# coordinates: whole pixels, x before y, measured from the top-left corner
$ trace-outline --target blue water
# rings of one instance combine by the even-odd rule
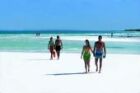
[[[111,39],[113,38],[118,39],[122,38],[127,39],[128,37],[131,41],[131,39],[136,39],[137,42],[129,41],[130,42],[120,41],[106,41],[105,44],[106,42],[107,53],[128,54],[140,54],[140,32],[133,32],[115,31],[113,33],[113,37],[111,37],[112,30],[111,32],[107,31],[105,31],[97,32],[99,31],[93,32],[84,31],[80,32],[81,31],[77,32],[71,31],[67,32],[67,33],[62,31],[56,33],[56,30],[53,34],[53,32],[41,33],[40,36],[36,36],[36,34],[34,33],[11,33],[13,34],[6,32],[8,33],[0,33],[0,52],[49,52],[47,48],[49,37],[50,39],[50,36],[53,36],[55,39],[57,35],[60,35],[61,39],[62,37],[63,44],[63,48],[62,52],[73,52],[80,53],[82,49],[84,42],[85,41],[81,40],[82,38],[87,36],[90,38],[94,37],[94,38],[98,36],[99,35],[103,35],[103,39],[107,38]],[[95,46],[94,45],[95,40],[90,40],[91,46]]]

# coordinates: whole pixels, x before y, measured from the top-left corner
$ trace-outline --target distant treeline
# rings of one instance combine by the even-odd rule
[[[140,29],[125,29],[125,31],[140,31]]]

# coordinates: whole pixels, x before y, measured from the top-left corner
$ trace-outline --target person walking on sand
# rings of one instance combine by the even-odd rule
[[[106,49],[105,44],[102,40],[102,36],[100,36],[102,35],[98,36],[98,41],[95,42],[93,50],[93,54],[95,58],[96,72],[99,71],[99,74],[100,72],[101,74],[102,62],[102,58],[105,58],[106,56]],[[99,66],[98,65],[98,59],[99,61]],[[99,68],[99,69],[98,71],[98,66]]]
[[[60,50],[62,49],[63,45],[62,41],[58,35],[57,38],[55,41],[55,48],[57,55],[58,60],[60,57]]]
[[[83,58],[85,65],[85,73],[90,72],[90,61],[92,49],[91,48],[89,40],[85,40],[85,45],[83,47],[81,55],[81,59],[83,56]]]
[[[48,44],[48,48],[51,54],[50,60],[51,59],[52,60],[55,56],[55,51],[54,47],[55,45],[54,44],[53,37],[50,37],[49,43]]]

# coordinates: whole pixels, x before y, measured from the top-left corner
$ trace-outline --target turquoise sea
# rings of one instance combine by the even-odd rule
[[[102,35],[103,37],[103,41],[105,41],[107,50],[107,53],[126,54],[140,54],[140,32],[135,32],[117,31],[92,31],[94,32],[88,31],[90,32],[86,31],[79,32],[71,31],[65,32],[67,31],[60,31],[58,32],[54,31],[54,32],[52,31],[44,33],[41,33],[40,36],[36,36],[35,32],[27,33],[25,32],[19,33],[15,31],[14,33],[6,33],[0,32],[0,52],[48,52],[48,51],[47,47],[49,38],[52,36],[53,36],[55,40],[57,35],[59,35],[61,38],[63,42],[63,47],[62,52],[76,52],[80,53],[82,49],[84,42],[85,39],[89,39],[92,47],[93,45],[94,47],[94,43],[97,39],[98,35]],[[111,38],[111,33],[113,33],[113,35]]]

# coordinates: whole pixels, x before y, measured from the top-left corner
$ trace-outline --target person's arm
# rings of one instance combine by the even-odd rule
[[[106,48],[105,43],[103,43],[104,45],[104,57],[106,57]]]
[[[55,40],[54,44],[54,48],[56,48],[56,44],[57,40]]]
[[[93,53],[93,49],[94,48],[90,47],[90,52]]]
[[[93,49],[93,56],[95,56],[95,54],[96,42],[95,43]]]
[[[81,60],[84,52],[84,46],[83,46],[81,54]]]
[[[48,44],[48,49],[50,49],[50,40]]]
[[[63,48],[63,44],[61,39],[61,48]]]

